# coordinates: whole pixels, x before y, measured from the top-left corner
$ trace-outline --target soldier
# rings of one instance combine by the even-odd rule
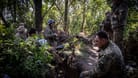
[[[16,29],[16,33],[15,36],[17,39],[21,39],[26,40],[27,36],[27,30],[24,26],[24,23],[20,23],[19,27]]]
[[[49,20],[48,21],[48,25],[45,30],[44,32],[44,36],[45,38],[52,47],[56,47],[57,46],[62,45],[62,43],[66,42],[66,41],[68,38],[68,34],[66,32],[59,30],[57,30],[57,27],[55,25],[55,21],[51,19]]]
[[[124,78],[123,76],[124,62],[123,57],[121,53],[121,51],[116,44],[110,41],[109,41],[108,37],[106,33],[102,31],[101,31],[97,33],[94,40],[95,44],[95,47],[96,45],[99,49],[98,61],[95,64],[93,68],[89,71],[85,71],[80,74],[80,78]]]
[[[48,25],[44,31],[44,38],[48,41],[49,45],[54,46],[58,45],[57,44],[56,41],[57,33],[57,29],[56,28],[58,27],[55,27],[55,21],[53,19],[49,19],[51,20],[48,20]]]

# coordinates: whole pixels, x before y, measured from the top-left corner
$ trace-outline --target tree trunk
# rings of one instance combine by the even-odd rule
[[[121,50],[123,47],[122,48],[123,44],[122,45],[123,41],[123,35],[124,29],[126,26],[127,18],[128,10],[128,6],[126,2],[122,0],[117,1],[119,0],[115,1],[113,0],[112,5],[113,3],[112,8],[112,10],[111,23],[113,31],[113,40],[120,48]]]
[[[81,32],[85,31],[84,30],[85,18],[86,14],[85,16],[86,10],[86,0],[84,0],[83,9],[83,17],[82,21]]]
[[[39,34],[42,30],[42,0],[34,0],[35,8],[35,25],[36,29],[38,32]]]
[[[16,7],[17,2],[18,1],[14,0],[13,9],[14,9],[13,12],[14,10],[13,14],[14,12],[13,16],[14,20],[13,18],[14,22],[16,22],[16,9],[17,5]]]
[[[0,17],[3,22],[5,26],[5,27],[9,27],[9,25],[5,18],[4,17],[2,13],[2,10],[0,13]]]
[[[68,0],[65,0],[65,8],[64,21],[64,31],[68,32]]]

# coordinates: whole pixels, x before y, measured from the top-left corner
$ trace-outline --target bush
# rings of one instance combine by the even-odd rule
[[[48,49],[48,45],[47,44],[43,46],[40,47],[33,43],[36,43],[32,40],[25,41],[21,40],[17,43],[15,43],[14,32],[13,34],[14,30],[11,28],[4,28],[1,24],[0,26],[0,52],[1,50],[0,57],[0,74],[4,73],[9,75],[10,76],[14,78],[39,78],[46,74],[49,69],[48,63],[49,64],[51,62],[52,56],[47,50]]]

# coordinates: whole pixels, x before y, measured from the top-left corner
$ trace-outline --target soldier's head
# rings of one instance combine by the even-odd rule
[[[48,21],[48,25],[53,27],[55,25],[55,21],[53,19],[49,19]]]
[[[16,30],[18,33],[23,34],[27,33],[27,29],[24,27],[24,23],[20,23],[18,28]]]
[[[103,31],[100,31],[96,33],[94,40],[94,45],[97,47],[101,48],[105,46],[106,44],[107,46],[108,41],[109,43],[108,39],[109,41],[107,33]]]

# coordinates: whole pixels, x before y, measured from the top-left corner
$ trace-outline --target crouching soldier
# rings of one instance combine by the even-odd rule
[[[99,49],[98,61],[97,61],[92,69],[93,70],[87,71],[85,71],[80,74],[80,78],[124,78],[123,74],[123,70],[125,66],[124,67],[124,62],[122,54],[120,50],[116,44],[110,41],[109,41],[108,37],[106,33],[102,31],[98,32],[95,36],[94,40],[95,46],[97,46]]]

